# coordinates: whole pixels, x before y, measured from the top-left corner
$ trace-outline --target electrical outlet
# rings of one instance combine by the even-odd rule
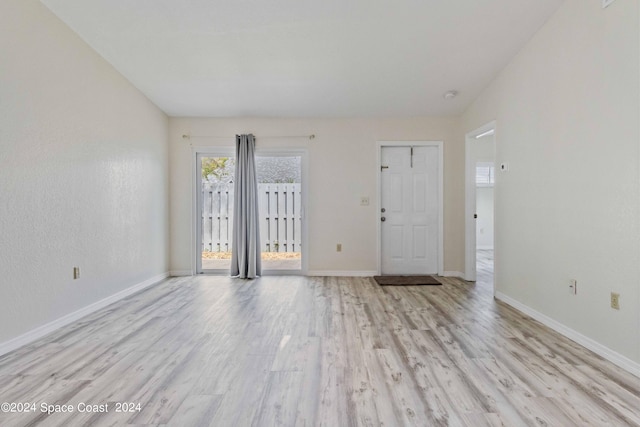
[[[611,308],[618,310],[620,310],[620,306],[619,301],[620,295],[617,293],[612,292],[611,295]]]
[[[370,202],[370,200],[368,196],[361,196],[360,201],[360,205],[363,206],[368,206]]]
[[[338,252],[342,252],[342,245],[343,244],[339,243],[336,246],[336,251]]]
[[[79,279],[80,277],[80,268],[78,267],[73,267],[73,279]]]
[[[569,284],[570,292],[572,295],[576,295],[577,293],[577,280],[573,279],[571,279]]]

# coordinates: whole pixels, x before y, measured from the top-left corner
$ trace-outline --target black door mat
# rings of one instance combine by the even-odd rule
[[[374,276],[374,280],[381,286],[406,286],[429,285],[442,285],[442,283],[432,276],[426,275],[419,275],[421,276],[413,275],[396,276],[390,275],[386,275],[384,276]]]

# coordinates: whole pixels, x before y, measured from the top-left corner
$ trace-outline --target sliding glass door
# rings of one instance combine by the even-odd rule
[[[302,156],[262,156],[258,155],[256,159],[256,169],[258,181],[262,269],[268,271],[301,271],[302,265]]]
[[[204,155],[198,155],[199,181],[198,207],[199,205],[198,249],[199,265],[198,272],[226,272],[230,271],[233,209],[233,182],[235,171],[235,161],[233,157],[227,156],[212,156]]]
[[[258,181],[260,225],[260,242],[263,274],[300,274],[303,270],[304,219],[303,221],[304,203],[303,183],[304,153],[259,153],[256,157],[256,169]],[[196,155],[197,177],[196,259],[196,272],[201,273],[228,274],[230,269],[233,222],[233,207],[235,163],[233,156],[199,153]]]

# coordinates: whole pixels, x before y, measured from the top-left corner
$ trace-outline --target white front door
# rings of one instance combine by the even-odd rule
[[[439,245],[439,176],[439,147],[435,146],[395,147],[383,146],[381,156],[381,240],[381,262],[382,274],[409,275],[438,273]]]

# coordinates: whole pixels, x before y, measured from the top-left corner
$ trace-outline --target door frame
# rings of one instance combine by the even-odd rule
[[[201,147],[193,147],[192,152],[192,207],[193,211],[192,220],[192,239],[191,243],[192,259],[192,267],[195,274],[227,274],[227,270],[212,270],[202,271],[202,262],[199,250],[202,246],[202,234],[200,216],[203,201],[200,195],[200,172],[198,158],[202,156],[223,157],[235,157],[235,148],[231,145],[223,146]],[[285,148],[264,148],[256,147],[255,155],[268,157],[287,156],[296,156],[301,157],[301,190],[302,194],[301,201],[301,226],[302,230],[301,249],[301,270],[263,270],[261,275],[306,275],[308,271],[308,222],[307,218],[308,190],[309,186],[308,173],[309,165],[307,149],[295,147]]]
[[[255,157],[278,157],[297,156],[301,158],[301,193],[302,193],[300,210],[302,235],[301,238],[301,270],[268,270],[263,268],[262,272],[262,276],[279,275],[299,275],[306,276],[308,271],[308,230],[307,211],[309,187],[308,181],[308,171],[309,167],[308,156],[308,148],[288,147],[279,148],[267,147],[256,147]]]
[[[381,171],[382,161],[382,148],[387,147],[436,147],[438,151],[438,241],[437,267],[439,276],[444,276],[444,190],[444,164],[443,141],[419,141],[408,140],[404,141],[377,141],[376,155],[377,159],[376,163],[377,167],[376,171],[377,177],[377,194],[376,213],[375,211],[377,225],[376,229],[377,233],[377,274],[382,275],[382,237],[380,215],[382,200],[382,175]]]
[[[191,241],[192,261],[193,270],[194,274],[222,274],[224,270],[207,270],[207,272],[202,272],[202,262],[200,250],[202,246],[202,227],[200,215],[201,215],[203,199],[199,196],[201,195],[200,187],[201,173],[199,161],[200,157],[235,157],[235,150],[233,146],[217,146],[215,147],[193,147],[192,152],[192,168],[193,172],[192,181],[192,237]]]
[[[465,270],[464,279],[467,281],[476,281],[476,220],[474,216],[476,213],[476,184],[475,180],[476,170],[476,160],[472,150],[473,144],[477,142],[477,136],[493,129],[497,148],[497,122],[494,120],[470,132],[465,135]],[[494,184],[494,198],[493,202],[494,206],[494,271],[493,292],[495,296],[495,256],[496,250],[495,229],[495,210],[497,190]],[[495,154],[494,156],[494,166],[495,164]]]

